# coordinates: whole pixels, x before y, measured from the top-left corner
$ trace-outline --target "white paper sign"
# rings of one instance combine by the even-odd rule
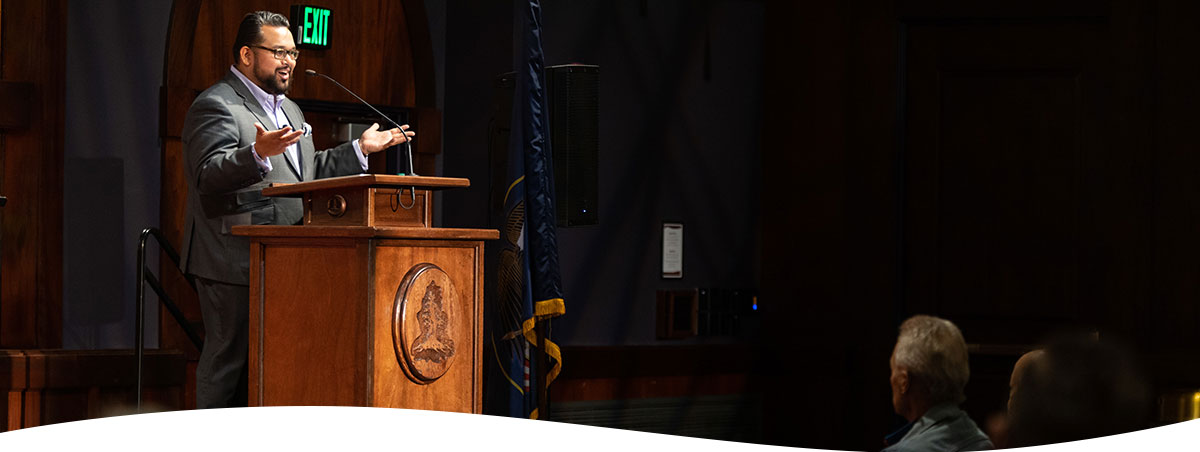
[[[683,223],[663,223],[662,272],[662,278],[682,278],[683,274]]]

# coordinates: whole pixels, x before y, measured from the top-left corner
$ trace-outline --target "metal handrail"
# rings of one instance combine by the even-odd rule
[[[156,228],[150,227],[142,230],[139,241],[138,252],[135,346],[136,350],[137,373],[136,384],[136,410],[140,414],[142,403],[145,313],[145,287],[148,283],[156,294],[164,307],[166,307],[194,345],[199,351],[203,346],[203,340],[200,336],[191,326],[182,312],[165,292],[159,280],[145,265],[147,240],[151,237],[155,238],[161,250],[171,259],[176,268],[180,268],[180,258],[178,253],[173,249],[160,230]],[[192,289],[196,289],[194,280],[189,276],[185,274],[185,278]]]

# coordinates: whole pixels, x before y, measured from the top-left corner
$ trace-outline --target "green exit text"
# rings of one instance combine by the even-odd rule
[[[331,10],[312,7],[303,7],[301,35],[301,43],[325,47],[329,45],[329,21],[331,14]]]

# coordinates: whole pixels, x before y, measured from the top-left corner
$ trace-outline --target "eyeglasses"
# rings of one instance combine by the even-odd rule
[[[250,47],[266,50],[273,53],[273,57],[278,60],[283,60],[286,56],[290,56],[294,60],[298,60],[300,54],[301,53],[297,50],[273,49],[261,46],[254,45]]]

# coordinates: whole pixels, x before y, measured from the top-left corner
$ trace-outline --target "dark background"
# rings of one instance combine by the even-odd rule
[[[555,323],[555,337],[560,343],[577,345],[654,344],[655,289],[692,287],[758,287],[759,161],[762,89],[762,3],[750,1],[680,2],[546,2],[543,9],[545,65],[573,63],[600,65],[599,225],[559,229],[559,253],[568,314]],[[488,222],[488,121],[492,119],[493,98],[492,77],[512,70],[511,5],[507,2],[449,3],[447,9],[445,139],[443,174],[471,178],[471,190],[444,193],[442,215],[445,226],[486,226]],[[685,225],[684,280],[661,280],[661,222],[682,221]]]

